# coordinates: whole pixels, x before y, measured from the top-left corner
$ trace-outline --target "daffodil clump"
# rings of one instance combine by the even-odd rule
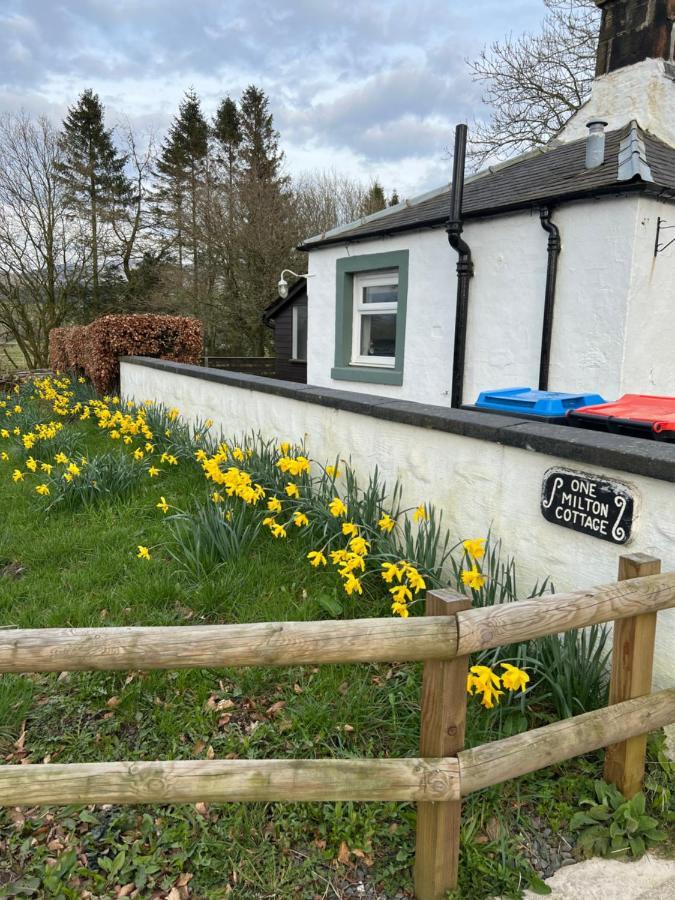
[[[206,577],[226,560],[242,556],[263,531],[279,542],[297,537],[305,542],[308,565],[315,569],[333,568],[347,597],[363,597],[366,585],[386,585],[392,614],[406,619],[427,588],[447,585],[449,567],[456,572],[457,580],[479,600],[488,578],[482,567],[486,541],[473,538],[451,547],[434,508],[425,503],[402,509],[400,484],[388,495],[376,472],[362,489],[350,467],[339,460],[324,467],[311,460],[302,446],[254,437],[227,442],[211,434],[212,420],[190,425],[181,419],[178,408],[166,409],[148,400],[138,405],[115,396],[95,397],[83,380],[58,376],[38,378],[0,400],[0,462],[9,463],[11,480],[28,485],[47,511],[58,504],[74,506],[126,495],[145,479],[162,485],[152,502],[157,514],[166,519],[169,529],[166,551],[197,579]],[[486,665],[472,666],[467,683],[468,693],[479,695],[483,706],[491,708],[505,692],[524,691],[529,679],[527,673],[504,661],[499,675]],[[171,474],[185,466],[197,466],[204,477],[208,499],[188,512],[171,504]],[[89,457],[68,447],[65,422],[89,422],[111,441],[111,451]],[[140,541],[131,551],[142,564],[152,564],[156,548]],[[460,563],[452,554],[460,549]]]

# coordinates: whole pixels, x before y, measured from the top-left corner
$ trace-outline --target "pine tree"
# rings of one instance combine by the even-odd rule
[[[195,312],[200,312],[200,242],[198,225],[200,194],[203,185],[208,148],[208,125],[202,113],[199,99],[193,91],[188,91],[180,104],[178,113],[171,125],[167,137],[162,145],[156,167],[159,184],[156,199],[162,223],[172,236],[177,247],[179,269],[183,268],[184,261],[183,254],[186,244],[190,247],[192,259],[192,299]]]
[[[242,349],[263,356],[270,332],[262,323],[261,312],[274,295],[280,271],[293,262],[293,249],[298,237],[292,226],[292,200],[288,178],[282,173],[283,154],[279,147],[279,133],[275,130],[268,99],[264,92],[254,86],[249,86],[243,93],[240,104],[240,123],[242,138],[240,150],[241,168],[239,179],[240,226],[238,232],[237,261],[244,267],[239,280],[241,299],[241,320],[244,330],[241,336]]]
[[[59,172],[72,203],[87,222],[91,252],[92,280],[92,313],[96,314],[100,310],[101,298],[101,275],[106,253],[105,241],[102,242],[102,226],[110,216],[115,205],[128,203],[131,195],[131,185],[124,172],[126,157],[118,153],[113,143],[112,130],[106,130],[104,123],[104,108],[98,95],[88,88],[82,94],[76,104],[69,108],[63,127],[60,143],[63,159],[59,166]]]
[[[361,215],[366,216],[379,211],[385,209],[386,205],[386,200],[383,188],[376,178],[370,186],[362,207]]]
[[[394,189],[390,197],[388,204],[391,207],[399,204],[400,202],[399,196],[397,191],[398,190]]]
[[[210,340],[213,347],[221,347],[227,340],[228,333],[237,328],[235,311],[238,305],[238,295],[233,256],[234,238],[237,225],[237,209],[238,179],[241,168],[239,154],[242,137],[237,105],[228,95],[221,102],[212,121],[211,132],[211,146],[213,161],[213,189],[210,196],[208,231],[211,239],[214,273],[211,305],[214,311],[210,329]]]

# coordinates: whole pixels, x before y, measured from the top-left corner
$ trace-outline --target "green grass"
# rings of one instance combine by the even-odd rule
[[[17,370],[22,370],[26,368],[25,359],[16,342],[10,342],[8,343],[0,344],[0,373],[5,373]]]
[[[419,665],[374,665],[73,674],[0,677],[0,753],[7,763],[220,758],[413,756],[419,744]],[[107,807],[0,811],[0,896],[75,897],[116,897],[121,886],[134,883],[141,897],[159,896],[187,885],[194,898],[305,898],[338,896],[355,863],[387,897],[411,888],[415,816],[412,804],[315,803],[311,804],[232,804],[227,806]],[[128,498],[74,510],[56,508],[47,516],[32,484],[11,482],[11,471],[28,455],[15,450],[10,461],[0,462],[0,570],[7,566],[22,577],[0,576],[0,624],[4,627],[61,627],[192,624],[327,619],[326,598],[339,596],[346,616],[388,615],[386,586],[358,598],[345,598],[334,570],[310,568],[305,558],[307,548],[299,533],[277,542],[265,531],[246,555],[195,583],[182,572],[166,547],[170,532],[156,504],[162,494],[172,506],[184,509],[207,492],[199,467],[186,461],[153,480],[146,477]],[[533,810],[560,829],[569,820],[577,796],[584,795],[601,772],[600,755],[518,780],[470,798],[463,813],[462,898],[518,897],[533,873],[517,850]],[[544,705],[524,712],[513,698],[491,713],[470,702],[467,743],[474,744],[551,718]],[[75,423],[52,446],[84,444],[89,454],[110,451],[111,441],[87,423]],[[138,544],[152,548],[150,562],[135,558]],[[346,846],[351,853],[348,865],[335,862]],[[496,836],[489,823],[502,823]]]

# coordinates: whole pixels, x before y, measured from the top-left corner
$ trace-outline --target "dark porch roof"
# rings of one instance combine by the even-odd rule
[[[266,307],[262,314],[262,319],[265,324],[269,324],[281,312],[289,305],[301,297],[306,292],[307,284],[306,278],[301,277],[289,287],[289,292],[286,298],[279,296]]]
[[[531,153],[467,179],[464,192],[463,214],[466,219],[486,217],[512,211],[589,197],[640,191],[675,200],[675,149],[642,130],[634,123],[606,134],[605,160],[601,166],[590,170],[585,167],[586,139],[553,146]],[[329,244],[343,243],[408,231],[443,226],[448,219],[451,185],[446,185],[438,190],[360,220],[306,240],[298,249],[307,250]]]

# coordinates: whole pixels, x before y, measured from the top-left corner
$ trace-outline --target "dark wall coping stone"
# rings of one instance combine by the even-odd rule
[[[393,422],[459,435],[574,461],[675,483],[675,445],[656,441],[504,416],[414,402],[311,385],[304,385],[276,379],[144,357],[120,357],[120,361],[192,378],[289,398]]]

